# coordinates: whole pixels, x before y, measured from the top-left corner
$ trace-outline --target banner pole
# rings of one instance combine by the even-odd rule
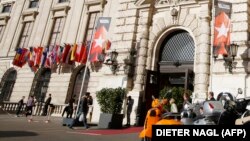
[[[86,65],[85,65],[83,78],[81,86],[80,93],[78,98],[78,102],[76,112],[74,117],[76,118],[77,117],[78,109],[79,111],[80,102],[82,95],[84,85],[87,71],[87,67],[90,62],[89,63],[89,58],[92,46],[93,40],[93,34],[95,33],[97,26],[96,28],[97,24],[97,21],[96,23],[97,19],[97,15],[95,18],[94,30],[92,30],[91,36],[91,40],[90,44],[89,49],[87,48],[88,50]],[[86,47],[88,47],[88,43],[87,45]]]

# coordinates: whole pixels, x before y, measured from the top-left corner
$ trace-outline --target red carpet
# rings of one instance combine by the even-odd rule
[[[136,133],[140,133],[138,132],[142,131],[143,127],[129,127],[131,128],[117,129],[102,129],[94,130],[92,129],[88,130],[80,131],[81,134],[98,135],[108,135],[119,134],[123,134]]]

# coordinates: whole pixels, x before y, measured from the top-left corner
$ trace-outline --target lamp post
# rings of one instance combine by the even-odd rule
[[[111,52],[110,55],[110,59],[107,60],[106,63],[103,63],[109,66],[113,74],[115,74],[118,68],[117,58],[118,54],[118,52],[116,52],[115,50]]]
[[[232,43],[231,45],[230,43],[229,51],[229,55],[226,57],[224,57],[224,61],[226,62],[224,64],[228,69],[231,74],[234,67],[235,69],[235,65],[234,60],[237,54],[238,48],[240,46],[234,43]]]

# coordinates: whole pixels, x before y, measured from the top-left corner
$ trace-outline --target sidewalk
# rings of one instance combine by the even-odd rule
[[[140,131],[140,127],[134,127],[119,129],[99,129],[97,124],[91,125],[89,129],[87,130],[82,127],[77,127],[73,130],[67,127],[62,125],[62,117],[51,117],[49,122],[46,122],[47,118],[44,116],[33,116],[32,121],[28,123],[28,119],[24,116],[19,117],[15,117],[15,114],[0,114],[0,126],[1,124],[0,133],[0,141],[18,141],[22,140],[31,141],[56,141],[54,140],[63,141],[70,141],[68,140],[81,141],[83,140],[92,141],[137,141],[141,140],[138,137]]]
[[[84,133],[88,134],[103,135],[122,134],[139,133],[141,130],[142,132],[143,127],[135,127],[133,126],[129,127],[123,126],[123,128],[121,129],[107,129],[99,128],[97,123],[88,123],[90,127],[87,131],[83,126],[79,126],[79,125],[73,127],[73,130],[69,128],[65,125],[63,125],[63,117],[56,117],[50,116],[52,117],[44,116],[35,116],[29,117],[31,116],[26,117],[25,115],[22,115],[18,117],[17,118],[15,114],[6,113],[4,114],[0,114],[0,120],[6,119],[11,120],[26,121],[32,123],[41,123],[48,124],[52,123],[59,127],[67,129],[72,131],[73,132],[78,132],[84,134]],[[28,120],[31,119],[30,121]]]

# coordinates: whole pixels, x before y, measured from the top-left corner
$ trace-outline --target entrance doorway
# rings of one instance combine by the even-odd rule
[[[145,89],[144,101],[142,105],[142,109],[146,111],[151,108],[152,96],[158,98],[161,91],[165,87],[173,88],[174,87],[180,87],[184,89],[184,91],[189,91],[189,92],[194,90],[194,74],[193,70],[194,66],[194,60],[195,46],[194,41],[191,35],[187,31],[181,30],[176,30],[165,36],[161,36],[164,38],[160,44],[160,48],[158,53],[156,53],[158,58],[157,70],[153,71],[148,70],[147,73]],[[142,112],[141,115],[145,117],[145,113]]]

